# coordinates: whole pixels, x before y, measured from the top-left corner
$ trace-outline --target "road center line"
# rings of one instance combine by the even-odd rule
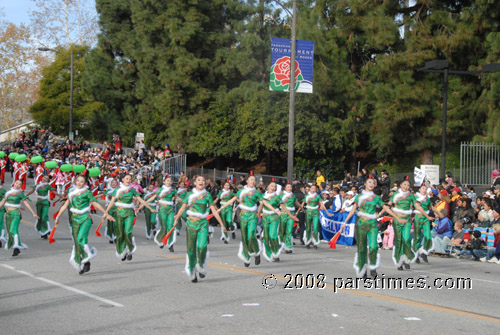
[[[124,307],[124,305],[98,296],[73,287],[68,286],[64,284],[56,282],[52,280],[41,277],[35,275],[25,271],[19,270],[9,265],[5,264],[0,264],[3,267],[16,272],[32,278],[58,287],[67,290],[87,297],[98,301],[107,304],[111,305],[115,307]]]
[[[368,297],[407,305],[420,308],[443,312],[456,315],[493,322],[500,323],[500,318],[490,316],[441,306],[390,296],[367,291],[357,290],[337,289],[337,292],[349,293],[355,295]],[[249,269],[209,262],[208,266],[222,269],[251,274],[258,276],[262,276],[269,273]],[[141,251],[138,253],[158,256],[164,258],[182,261],[185,261],[185,257],[171,256],[160,254]],[[273,275],[278,279],[284,281],[288,281],[284,276],[278,275]],[[331,284],[326,284],[326,289],[334,290],[334,286]]]

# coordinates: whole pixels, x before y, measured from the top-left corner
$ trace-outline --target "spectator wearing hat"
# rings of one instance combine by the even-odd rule
[[[436,217],[440,215],[439,214],[442,209],[446,209],[447,213],[449,213],[450,209],[450,204],[451,200],[448,193],[445,189],[438,191],[438,193],[439,201],[435,207],[434,211]]]
[[[486,246],[486,242],[481,237],[481,232],[476,230],[471,233],[471,242],[469,248],[463,250],[457,254],[458,253],[452,254],[456,257],[459,258],[463,258],[469,256],[470,256],[477,261],[480,257],[484,257],[483,254],[484,250],[482,249]]]

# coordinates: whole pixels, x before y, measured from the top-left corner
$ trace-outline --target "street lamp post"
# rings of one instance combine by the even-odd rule
[[[297,0],[292,0],[292,12],[286,7],[278,0],[274,1],[279,5],[291,16],[292,20],[291,34],[290,67],[289,96],[289,121],[288,140],[287,173],[287,177],[291,184],[293,180],[294,152],[294,120],[295,82],[295,69],[296,47],[296,28],[297,4]]]
[[[472,75],[478,75],[482,73],[491,72],[495,72],[500,71],[500,64],[496,63],[483,65],[481,70],[475,71],[465,71],[449,70],[450,63],[446,60],[433,60],[425,63],[424,68],[420,68],[416,71],[424,72],[444,73],[443,84],[443,99],[442,132],[441,155],[441,176],[444,180],[445,174],[446,141],[447,105],[448,77],[449,74]]]
[[[71,52],[69,60],[68,57],[62,53],[54,49],[46,48],[38,48],[39,51],[41,51],[45,52],[50,51],[63,56],[64,57],[69,61],[70,61],[70,108],[69,129],[69,138],[71,141],[74,140],[73,131],[73,95],[74,87],[73,83],[74,79],[74,62],[73,49],[71,49]]]

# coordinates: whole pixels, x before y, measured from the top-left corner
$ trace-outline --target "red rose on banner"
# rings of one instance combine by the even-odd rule
[[[275,64],[274,69],[275,79],[279,81],[280,81],[281,85],[289,85],[290,79],[290,57],[286,56],[277,60]],[[299,67],[299,63],[295,60],[295,82],[297,82],[297,78],[301,73],[301,71]]]

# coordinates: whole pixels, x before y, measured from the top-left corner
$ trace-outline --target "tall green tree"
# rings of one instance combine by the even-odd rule
[[[85,46],[71,46],[70,50],[60,48],[53,63],[44,68],[42,72],[43,77],[40,83],[40,89],[38,99],[34,102],[29,111],[32,115],[36,123],[45,128],[50,129],[57,135],[65,136],[69,133],[70,103],[70,54],[72,49],[74,58],[74,74],[73,117],[73,129],[78,130],[80,135],[84,138],[89,138],[91,134],[91,119],[93,115],[104,108],[103,104],[95,101],[92,97],[84,92],[82,86],[82,78],[85,71],[84,60],[84,56],[88,53],[89,48]]]

